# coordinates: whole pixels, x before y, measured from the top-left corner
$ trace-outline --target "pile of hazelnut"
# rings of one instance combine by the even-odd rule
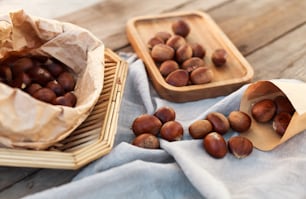
[[[24,91],[33,97],[44,102],[49,103],[55,105],[60,105],[72,107],[76,106],[77,98],[74,93],[74,90],[76,82],[74,77],[71,71],[61,62],[55,59],[44,56],[26,56],[20,57],[16,56],[12,56],[4,60],[0,61],[0,82],[4,83],[11,87],[20,89]]]
[[[230,137],[226,142],[224,135],[231,129],[236,132],[241,133],[248,131],[252,123],[251,117],[256,121],[262,123],[271,122],[275,132],[281,136],[284,134],[293,114],[296,111],[286,96],[279,96],[274,99],[263,99],[253,104],[251,108],[251,116],[242,111],[236,110],[231,112],[227,117],[223,114],[219,112],[211,112],[203,119],[194,121],[188,128],[190,136],[194,139],[203,139],[202,145],[206,152],[211,156],[215,158],[222,158],[229,152],[233,154],[236,158],[244,158],[251,154],[253,149],[253,145],[251,141],[245,137],[240,135]],[[138,117],[134,120],[132,127],[133,132],[137,136],[132,143],[137,146],[145,148],[155,149],[159,148],[159,141],[157,135],[160,134],[161,138],[171,141],[176,141],[181,140],[184,132],[181,124],[175,121],[175,111],[169,107],[161,107],[152,115],[145,114]]]
[[[211,82],[214,76],[213,71],[210,66],[206,66],[204,59],[206,52],[205,48],[200,43],[191,43],[186,40],[190,32],[190,26],[185,21],[180,19],[172,23],[172,30],[174,34],[164,31],[157,32],[148,42],[148,47],[151,51],[151,57],[159,68],[160,73],[168,84],[179,87],[181,86],[202,84]],[[224,49],[216,49],[211,56],[212,61],[216,67],[220,67],[226,63],[227,53]]]

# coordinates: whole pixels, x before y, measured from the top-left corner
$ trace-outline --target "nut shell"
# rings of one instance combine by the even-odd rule
[[[161,74],[165,77],[166,77],[172,72],[178,69],[179,69],[179,65],[173,60],[166,60],[168,61],[164,61],[160,66],[159,70]]]
[[[175,58],[177,62],[181,63],[188,59],[192,57],[192,49],[189,44],[184,44],[180,46],[176,51]]]
[[[164,44],[157,44],[152,48],[151,55],[154,61],[158,62],[162,62],[164,61],[173,59],[175,53],[173,48],[170,47]]]
[[[213,70],[207,67],[198,67],[192,71],[190,75],[190,79],[192,83],[197,85],[198,84],[202,84],[211,82],[214,76]]]
[[[161,107],[155,111],[154,116],[158,118],[162,123],[166,123],[166,122],[175,120],[176,114],[173,108],[167,106]]]
[[[276,112],[276,106],[273,100],[269,99],[264,99],[260,101],[255,103],[252,107],[251,112],[253,118],[258,122],[263,122],[261,123],[269,122],[274,116]]]
[[[233,111],[229,114],[228,118],[230,125],[231,128],[235,131],[240,132],[244,132],[248,130],[250,128],[251,124],[251,120],[250,116],[245,113],[241,111]]]
[[[206,51],[203,46],[197,43],[191,43],[190,45],[192,49],[193,54],[191,55],[194,57],[198,57],[202,59],[205,57],[206,53]]]
[[[150,149],[158,149],[160,148],[160,144],[159,139],[155,136],[151,134],[146,133],[144,134],[138,135],[137,138],[136,136],[132,142],[133,145],[143,148]]]
[[[160,130],[160,136],[164,139],[171,142],[172,141],[178,141],[182,139],[184,132],[182,125],[179,122],[175,121],[169,121],[164,124],[163,125]]]
[[[188,83],[189,79],[189,75],[188,71],[181,69],[177,69],[179,70],[176,70],[170,73],[166,78],[166,82],[171,85],[179,87],[184,86],[186,86]]]
[[[185,44],[186,44],[186,40],[181,36],[177,35],[174,35],[172,36],[167,40],[166,45],[169,45],[167,46],[174,48],[172,49],[176,50],[181,46]]]
[[[143,114],[134,119],[132,126],[132,129],[135,135],[137,136],[144,133],[149,133],[157,136],[160,131],[162,124],[160,120],[156,117],[148,114]]]
[[[205,136],[205,137],[203,140],[203,146],[207,153],[211,156],[215,158],[222,158],[226,155],[227,151],[227,147],[226,142],[223,137],[223,136],[216,132],[212,132]]]
[[[218,49],[214,51],[211,58],[213,63],[214,63],[214,65],[219,67],[225,64],[227,60],[227,52],[223,49]]]
[[[208,133],[212,132],[213,128],[212,124],[207,120],[198,120],[194,122],[189,126],[189,133],[192,138],[197,139],[201,139],[205,137]]]
[[[210,112],[206,117],[206,119],[210,121],[213,126],[213,130],[223,135],[224,134],[229,131],[230,125],[228,120],[222,113],[216,112]]]
[[[172,23],[172,28],[173,32],[177,35],[179,35],[183,37],[187,37],[190,32],[190,28],[186,21],[182,20],[178,20]]]
[[[55,93],[50,89],[48,88],[41,88],[37,90],[33,93],[33,97],[41,101],[49,103],[53,103],[52,102],[56,97]]]
[[[228,141],[228,146],[229,150],[235,157],[240,159],[243,158],[244,158],[251,154],[251,153],[253,149],[253,145],[251,141],[244,137],[240,136],[234,136],[236,137],[231,137]]]

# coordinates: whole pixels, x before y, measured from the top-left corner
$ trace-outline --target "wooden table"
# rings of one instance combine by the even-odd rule
[[[198,10],[207,12],[212,17],[234,44],[246,58],[254,69],[254,81],[263,79],[282,78],[292,78],[306,81],[306,1],[296,0],[286,1],[288,0],[260,0],[256,1],[250,0],[176,0],[161,0],[149,1],[127,0],[105,0],[100,3],[59,18],[59,20],[70,22],[76,24],[89,30],[101,39],[107,47],[115,51],[133,51],[127,39],[125,32],[125,28],[127,20],[135,16],[150,15],[168,12],[179,11]],[[0,167],[0,198],[7,198],[11,199],[20,197],[56,186],[69,182],[79,171],[75,171],[44,169]]]

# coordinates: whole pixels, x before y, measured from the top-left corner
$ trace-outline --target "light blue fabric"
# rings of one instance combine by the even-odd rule
[[[214,159],[205,152],[202,146],[202,140],[194,140],[189,136],[188,127],[195,120],[204,118],[210,111],[218,111],[226,114],[239,108],[241,96],[246,86],[227,96],[184,103],[173,103],[160,98],[150,84],[142,62],[138,60],[130,65],[123,100],[121,106],[117,132],[115,142],[115,146],[109,154],[90,164],[79,173],[71,183],[60,186],[26,197],[27,199],[46,198],[87,198],[94,198],[157,199],[186,199],[209,198],[224,199],[231,198],[240,199],[245,198],[249,199],[268,198],[306,198],[306,147],[305,143],[306,137],[305,132],[299,134],[272,151],[264,152],[254,149],[252,154],[244,159],[237,159],[228,153],[223,159]],[[136,117],[144,113],[152,113],[161,106],[172,106],[176,111],[176,120],[184,126],[184,141],[172,142],[161,140],[161,150],[141,149],[130,144],[134,137],[131,128],[131,124]],[[230,132],[225,135],[226,140],[237,133]],[[128,61],[133,61],[134,56]]]

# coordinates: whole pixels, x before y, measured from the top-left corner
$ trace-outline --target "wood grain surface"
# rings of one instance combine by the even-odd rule
[[[90,7],[69,14],[58,19],[64,21],[73,23],[89,30],[104,42],[107,47],[117,52],[122,51],[133,51],[127,40],[125,29],[126,23],[129,19],[135,16],[152,15],[176,11],[184,11],[197,10],[207,12],[216,22],[233,43],[246,58],[255,71],[254,80],[281,78],[292,78],[306,81],[306,1],[296,0],[287,1],[285,0],[260,0],[256,1],[250,0],[207,0],[203,1],[199,0],[179,0],[175,1],[167,0],[146,1],[128,0],[124,1],[118,0],[105,0]],[[0,170],[0,198],[16,198],[60,185],[69,182],[79,171],[52,170],[46,169],[16,168],[2,167]]]

